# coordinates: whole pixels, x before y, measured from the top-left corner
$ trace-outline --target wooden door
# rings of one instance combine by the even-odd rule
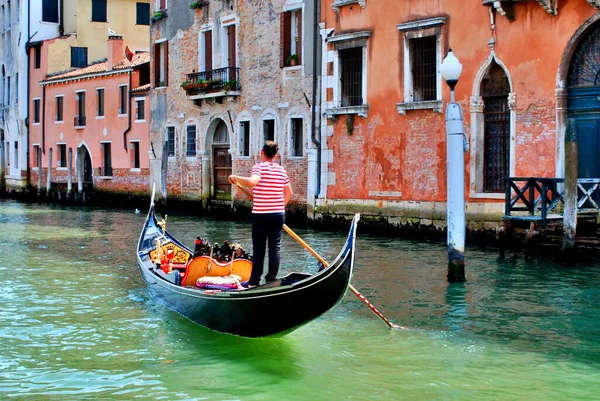
[[[214,190],[213,197],[216,199],[231,200],[231,185],[228,180],[228,176],[232,174],[232,161],[228,146],[213,146],[213,159],[214,171],[213,175],[214,179]]]

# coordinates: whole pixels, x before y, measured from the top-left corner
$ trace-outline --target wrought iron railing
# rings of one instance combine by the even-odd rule
[[[516,177],[507,177],[505,181],[505,217],[516,216],[513,212],[525,212],[529,216],[538,216],[543,228],[545,228],[548,215],[553,212],[562,216],[564,208],[564,178]],[[600,178],[579,178],[577,182],[577,202],[578,212],[584,212],[592,210],[600,210]]]
[[[192,95],[206,93],[222,91],[239,91],[241,88],[239,80],[239,68],[235,67],[226,67],[208,71],[198,72],[187,74],[187,80],[181,85],[188,95]]]
[[[85,126],[86,124],[86,117],[84,116],[78,116],[74,117],[74,125],[77,126]]]

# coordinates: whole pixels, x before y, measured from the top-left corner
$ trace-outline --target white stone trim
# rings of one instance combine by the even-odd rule
[[[364,9],[366,6],[366,0],[334,0],[334,1],[331,5],[335,12],[339,13],[341,7],[346,5],[357,4],[362,8]]]
[[[286,12],[291,11],[293,11],[304,8],[304,0],[286,0],[283,10]]]

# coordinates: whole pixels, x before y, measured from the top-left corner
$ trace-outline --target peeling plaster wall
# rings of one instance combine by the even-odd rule
[[[442,50],[445,57],[450,46],[463,65],[463,71],[456,89],[456,98],[462,107],[466,136],[471,139],[469,102],[476,74],[491,53],[488,44],[491,34],[489,9],[477,2],[467,5],[461,0],[444,1],[434,0],[417,1],[367,0],[365,9],[357,3],[344,5],[337,14],[329,2],[322,2],[322,37],[365,31],[371,31],[367,46],[367,76],[366,80],[368,112],[366,117],[356,116],[350,135],[345,115],[323,120],[327,127],[322,136],[328,163],[322,174],[322,194],[327,194],[319,201],[320,211],[330,214],[349,214],[356,211],[363,211],[372,216],[390,214],[390,204],[395,204],[393,215],[402,216],[411,204],[434,204],[436,209],[445,211],[446,193],[446,138],[444,114],[431,110],[410,110],[404,115],[398,113],[396,103],[404,103],[404,34],[396,28],[397,24],[445,15],[447,21],[442,30]],[[556,112],[556,82],[557,70],[569,40],[582,23],[596,11],[586,2],[582,0],[563,4],[557,17],[549,15],[536,2],[518,3],[515,7],[515,22],[499,15],[495,17],[495,54],[505,65],[512,79],[516,96],[516,127],[514,139],[514,176],[564,176],[557,169],[557,157]],[[499,222],[503,212],[504,202],[502,195],[470,197],[469,185],[471,171],[469,153],[465,153],[465,190],[467,217],[473,227],[482,228],[490,221]],[[336,84],[340,80],[334,65],[334,48],[329,42],[323,49],[323,111],[332,106]],[[442,98],[446,103],[450,97],[448,87],[443,83]],[[429,207],[422,206],[422,218],[429,220]],[[445,212],[437,216],[440,224],[445,225]]]

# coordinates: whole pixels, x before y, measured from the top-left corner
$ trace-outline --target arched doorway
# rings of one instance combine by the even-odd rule
[[[213,169],[213,198],[221,200],[231,200],[231,185],[228,180],[228,176],[232,173],[232,159],[230,153],[229,154],[230,146],[228,128],[223,120],[219,120],[214,130],[212,145]]]
[[[93,189],[93,168],[90,154],[86,146],[82,145],[77,150],[77,169],[78,191],[89,190]]]
[[[578,160],[577,164],[578,178],[600,178],[600,22],[596,22],[583,34],[571,58],[567,78],[567,117],[575,123],[577,131]]]
[[[484,117],[483,182],[483,191],[489,193],[504,192],[504,178],[510,176],[509,164],[510,158],[510,112],[508,100],[510,91],[509,81],[504,70],[493,60],[490,66],[488,74],[481,82],[481,94],[484,106],[483,113]]]

